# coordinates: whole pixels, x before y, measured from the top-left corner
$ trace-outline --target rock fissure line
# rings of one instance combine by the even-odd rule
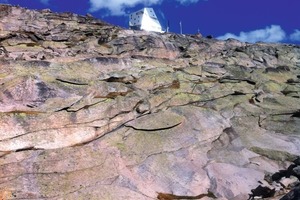
[[[56,80],[63,83],[71,84],[71,85],[86,86],[90,84],[86,83],[81,83],[68,80],[64,80],[59,78],[54,79]]]
[[[247,93],[233,92],[235,93],[230,93],[222,96],[209,99],[199,100],[187,102],[186,104],[175,105],[178,106],[183,106],[192,105],[197,106],[197,103],[202,103],[209,102],[220,99],[225,98],[229,96],[231,96],[244,95],[249,94]],[[176,97],[176,95],[175,95],[169,100],[166,101],[172,101],[170,100],[173,100],[171,99]],[[180,94],[193,94],[191,93],[177,93]],[[176,106],[169,106],[166,108],[174,107]],[[252,93],[248,93],[250,94],[252,94]],[[202,94],[197,94],[200,95]],[[204,106],[199,106],[202,107]]]
[[[91,185],[84,185],[86,186],[80,185],[80,187],[79,188],[72,191],[70,191],[60,195],[54,195],[46,197],[42,197],[34,198],[35,199],[48,199],[59,198],[59,197],[63,198],[63,197],[67,198],[67,196],[75,193],[79,191],[94,187],[98,186],[102,186],[113,185],[116,180],[118,179],[119,175],[112,177],[114,179],[109,182],[111,183],[99,183],[100,181],[95,183]],[[15,199],[19,199],[19,198],[13,198]],[[20,198],[20,200],[21,199],[23,198]]]
[[[56,128],[49,128],[43,129],[32,131],[26,132],[22,134],[9,138],[3,139],[5,140],[0,140],[0,142],[10,141],[8,140],[10,140],[19,138],[30,134],[35,133],[46,131],[57,130],[68,128],[68,126],[67,128],[65,124],[64,126]],[[30,148],[36,149],[35,148],[34,146],[29,146],[31,147],[25,147],[24,150],[30,150]],[[20,149],[21,151],[23,150],[21,149]],[[16,149],[15,151],[17,151]]]
[[[14,178],[4,182],[0,182],[0,184],[5,184],[3,183],[10,182],[12,180],[17,179],[24,176],[37,175],[47,175],[45,176],[51,175],[60,176],[75,173],[91,170],[95,168],[103,167],[104,163],[104,161],[102,164],[93,166],[87,168],[79,169],[71,171],[61,172],[38,172],[26,173],[15,175],[8,176],[4,176],[0,177],[1,179],[3,178],[7,178],[12,177]]]
[[[184,149],[187,149],[193,146],[195,146],[195,144],[191,144],[189,145],[183,146],[177,149],[171,150],[167,150],[154,153],[152,153],[148,155],[141,161],[139,161],[139,164],[130,165],[126,165],[126,167],[130,167],[129,168],[140,165],[143,163],[145,163],[149,158],[154,157],[158,155],[169,154],[175,153]],[[201,146],[200,143],[199,146]],[[137,153],[136,155],[138,155]]]
[[[136,130],[148,132],[160,131],[165,130],[171,129],[176,127],[180,125],[182,123],[179,123],[171,126],[169,126],[164,127],[153,129],[137,128],[133,126],[124,124],[125,127],[128,127],[133,129]]]

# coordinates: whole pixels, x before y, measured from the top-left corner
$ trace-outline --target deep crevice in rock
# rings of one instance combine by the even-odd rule
[[[84,86],[89,85],[86,83],[81,83],[67,80],[59,79],[61,78],[56,78],[57,81],[64,83],[75,85]]]
[[[291,117],[300,118],[300,109],[299,111],[295,112],[291,115]]]
[[[159,131],[171,129],[181,124],[181,122],[177,124],[171,126],[165,127],[154,129],[149,129],[137,128],[133,126],[129,125],[126,125],[126,124],[123,126],[133,128],[135,130],[150,132]]]
[[[250,191],[253,193],[249,195],[249,199],[247,200],[252,200],[256,198],[257,197],[262,198],[266,198],[273,197],[275,194],[275,187],[274,189],[270,189],[269,187],[259,185],[258,187]]]
[[[42,148],[36,148],[32,146],[31,147],[27,147],[15,150],[15,152],[29,151],[36,150],[45,150]]]

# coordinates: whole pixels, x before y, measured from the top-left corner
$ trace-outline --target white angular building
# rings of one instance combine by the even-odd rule
[[[129,28],[135,30],[141,30],[159,32],[163,32],[159,21],[153,9],[154,8],[144,8],[129,15]]]

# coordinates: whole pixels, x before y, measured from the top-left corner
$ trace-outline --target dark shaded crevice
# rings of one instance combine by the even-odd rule
[[[300,110],[298,110],[294,112],[281,113],[269,114],[269,116],[281,116],[290,115],[290,117],[300,118]]]
[[[137,193],[149,199],[157,200],[157,199],[147,195],[140,191],[131,190],[134,191],[136,193]]]
[[[276,181],[277,182],[283,177],[288,178],[293,175],[296,176],[297,176],[293,170],[297,165],[296,164],[292,164],[285,170],[280,170],[272,175],[271,178],[272,181]]]
[[[42,148],[36,148],[33,146],[29,147],[25,147],[20,149],[15,150],[15,152],[29,151],[36,150],[45,150]]]
[[[4,112],[0,112],[2,115],[2,113],[5,114],[20,114],[35,115],[47,113],[42,111],[37,111],[23,110],[14,110],[12,111]]]
[[[230,93],[222,96],[209,99],[202,100],[192,101],[185,104],[179,105],[177,106],[183,106],[190,105],[199,106],[196,104],[201,103],[205,103],[220,99],[225,98],[229,96],[236,96],[247,95],[248,93],[239,92],[240,91],[235,91],[232,93]],[[188,94],[190,93],[186,93],[184,94]],[[251,93],[249,93],[249,94],[253,94]],[[173,106],[168,106],[171,107]]]
[[[258,125],[260,128],[264,128],[262,126],[263,121],[266,120],[267,117],[263,117],[259,115],[258,118]]]
[[[181,124],[181,122],[177,124],[171,126],[165,127],[154,129],[149,129],[137,128],[133,126],[127,125],[126,124],[123,126],[131,128],[135,130],[144,131],[151,132],[155,131],[159,131],[171,129]]]
[[[56,78],[57,81],[64,83],[75,85],[84,86],[89,85],[86,83],[81,83],[67,80],[59,79],[61,78]]]
[[[256,85],[256,82],[250,79],[242,79],[231,77],[225,77],[218,79],[219,83],[226,83],[231,81],[235,81],[240,82],[244,81],[251,85]]]
[[[249,84],[254,85],[256,85],[256,82],[252,80],[248,79],[244,79],[243,81],[245,81]]]
[[[223,64],[216,62],[205,62],[204,65],[205,67],[216,68],[224,68],[225,66],[225,64]]]
[[[208,102],[209,101],[191,101],[193,102],[184,103],[186,104],[177,105],[175,106],[181,107],[187,106],[189,105],[194,106],[200,108],[207,108],[206,106]],[[174,106],[167,106],[167,109],[174,107]],[[211,109],[215,110],[212,108],[211,108]]]
[[[29,45],[29,46],[33,46],[40,45],[40,42],[45,40],[45,39],[38,35],[33,32],[25,32],[25,33],[28,37],[29,38],[34,42],[30,44]]]
[[[60,112],[64,111],[69,112],[76,112],[79,110],[75,111],[71,111],[67,109],[69,109],[74,105],[80,101],[81,100],[83,99],[81,99],[68,106],[62,108],[55,111],[53,112]]]
[[[112,117],[108,118],[98,118],[90,121],[79,123],[66,124],[64,127],[61,128],[68,128],[69,125],[71,125],[71,126],[75,124],[76,125],[84,125],[92,123],[96,121],[103,120],[107,119],[109,123],[113,118],[120,116],[118,115],[127,114],[131,112],[132,111],[123,111],[119,113]],[[132,119],[127,121],[124,123],[129,123],[127,122],[132,121]],[[102,128],[100,127],[92,126],[96,128]],[[75,111],[74,113],[76,113]]]
[[[249,194],[249,196],[248,200],[252,200],[256,198],[256,197],[265,198],[273,197],[275,194],[275,188],[271,189],[268,187],[259,185],[257,188],[251,190],[251,193],[253,194]]]
[[[132,92],[132,91],[130,88],[128,91],[124,92],[110,92],[106,95],[100,96],[102,95],[95,95],[94,98],[106,98],[113,99],[117,97],[118,96],[126,96],[127,94]]]
[[[265,73],[271,73],[269,72],[274,73],[289,72],[290,70],[291,69],[287,66],[279,66],[275,68],[273,67],[267,67],[264,72]]]
[[[173,71],[176,72],[178,71],[183,73],[184,74],[188,75],[195,76],[199,77],[199,79],[203,78],[201,77],[203,76],[195,73],[191,73],[184,70],[184,68],[174,68]],[[196,84],[199,83],[201,84],[202,82],[200,80],[194,81],[196,80],[191,80],[187,78],[186,78],[188,81],[193,82]],[[215,82],[216,82],[216,80],[212,81]]]
[[[98,101],[92,104],[88,104],[81,107],[75,110],[74,108],[74,110],[70,110],[72,107],[73,106],[77,103],[83,99],[80,99],[80,100],[76,102],[71,105],[56,111],[55,112],[65,111],[71,113],[75,113],[79,111],[84,109],[88,109],[88,108],[96,105],[102,102],[106,101],[107,100]]]
[[[143,99],[141,100],[134,106],[133,110],[134,110],[139,114],[142,116],[145,114],[149,114],[151,109],[150,104],[147,100]],[[143,106],[144,104],[144,108]]]
[[[245,95],[247,95],[245,93],[238,91],[233,91],[235,92],[231,94],[232,96]]]
[[[0,45],[0,55],[4,54],[7,58],[9,55],[9,53],[4,46]]]
[[[300,97],[300,95],[294,95],[296,96],[292,96],[290,97],[295,98],[299,99]]]
[[[63,112],[61,111],[72,112],[67,110],[73,106],[71,104],[70,106],[64,107],[58,110],[54,111],[55,112]]]
[[[299,80],[291,79],[289,79],[285,82],[288,84],[292,85],[299,84],[300,82]]]
[[[58,130],[66,127],[61,127],[59,128],[55,128],[43,129],[31,131],[23,133],[24,134],[17,135],[13,137],[7,138],[0,140],[0,142],[8,141],[13,139],[17,139],[17,138],[21,137],[34,133],[42,131],[51,130]],[[35,148],[33,147],[27,147],[23,149],[28,150],[32,149],[30,148]],[[22,151],[22,147],[20,150]],[[35,149],[33,150],[37,150],[39,149]],[[16,149],[15,151],[17,151]]]
[[[293,90],[285,90],[280,92],[282,93],[282,94],[286,96],[290,94],[296,93],[299,91]]]
[[[32,108],[39,107],[37,105],[29,104],[25,105],[30,108]]]
[[[136,77],[130,76],[134,79],[125,81],[126,77],[110,77],[106,79],[102,80],[104,81],[109,82],[117,82],[127,84],[131,84],[137,82],[137,79],[135,78]]]
[[[42,131],[57,130],[69,128],[68,125],[69,125],[71,124],[64,124],[66,125],[60,126],[62,127],[51,128],[39,129],[27,132],[24,133],[13,137],[7,138],[0,140],[0,142],[8,141],[14,139],[28,135],[34,133],[40,132]],[[97,119],[89,122],[82,123],[78,123],[72,124],[71,125],[81,125],[88,124],[94,121],[100,120],[101,119]],[[27,146],[25,149],[29,150],[28,149]],[[33,149],[36,150],[40,150],[38,149]],[[32,148],[34,147],[30,147],[28,148]],[[76,128],[78,128],[77,126]]]
[[[172,101],[170,100],[176,96],[176,94],[172,96],[167,99],[168,100],[163,101],[156,106],[152,108],[149,109],[151,110],[149,110],[151,114],[152,112],[152,110],[156,109],[156,110],[160,108],[161,106],[169,102],[170,101]],[[170,109],[168,108],[172,107],[174,106],[167,106],[166,109]]]
[[[82,143],[78,143],[72,146],[73,147],[83,146],[91,143],[106,136],[107,135],[114,132],[115,131],[123,127],[125,123],[128,123],[126,122],[123,124],[121,124],[115,128],[110,131],[107,132],[93,138],[89,140],[81,142]],[[98,129],[96,126],[95,129]]]
[[[216,153],[217,152],[225,150],[230,146],[235,139],[239,138],[239,136],[235,130],[232,126],[225,128],[219,136],[211,142],[211,148],[207,151],[207,155],[209,159],[211,159],[215,157]]]
[[[4,156],[11,154],[9,153],[13,153],[13,151],[0,151],[0,158],[6,157]],[[3,164],[0,164],[0,166],[3,166]]]
[[[291,117],[300,118],[300,110],[296,112],[291,115]]]
[[[180,81],[178,80],[173,80],[172,83],[167,84],[165,85],[161,85],[157,87],[150,90],[149,92],[152,94],[154,94],[160,91],[160,90],[167,89],[179,89],[180,87]]]
[[[84,105],[83,107],[79,108],[76,110],[68,110],[73,106],[71,106],[67,108],[62,110],[66,110],[66,111],[71,113],[76,112],[77,112],[84,109],[88,109],[88,108],[98,104],[99,103],[103,102],[104,101],[100,101],[98,102],[97,102],[93,104]]]

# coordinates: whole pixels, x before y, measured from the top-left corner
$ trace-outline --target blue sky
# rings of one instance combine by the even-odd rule
[[[0,3],[7,3],[33,9],[38,9],[49,8],[53,11],[58,12],[72,12],[83,15],[90,13],[95,17],[116,25],[123,27],[128,28],[128,14],[144,7],[153,7],[163,26],[170,22],[170,31],[178,33],[180,29],[179,23],[182,21],[183,33],[192,34],[197,33],[199,29],[203,36],[212,35],[220,39],[225,39],[229,37],[249,42],[265,41],[266,42],[279,42],[300,44],[300,0],[0,0]]]

